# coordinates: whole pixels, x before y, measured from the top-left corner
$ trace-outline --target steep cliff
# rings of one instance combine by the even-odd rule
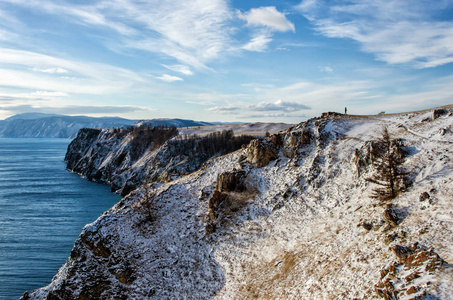
[[[235,136],[232,131],[215,132],[204,136],[180,136],[176,138],[178,131],[175,127],[149,127],[143,124],[142,126],[128,129],[103,130],[93,129],[82,129],[69,146],[65,159],[68,169],[85,177],[89,180],[110,184],[111,190],[124,196],[145,182],[165,183],[191,173],[201,168],[204,162],[212,157],[222,155],[238,149],[251,140],[252,136]]]
[[[48,286],[25,295],[24,299],[361,299],[450,299],[453,292],[453,152],[453,108],[449,106],[439,110],[380,116],[342,116],[328,115],[305,122],[267,138],[253,141],[244,149],[207,161],[202,169],[164,184],[145,184],[136,189],[93,223],[86,226],[77,240],[68,260]],[[387,127],[392,139],[400,139],[404,152],[403,166],[406,171],[407,184],[394,198],[385,200],[373,198],[373,191],[378,187],[371,179],[383,171],[375,168],[379,153],[375,150],[381,138],[383,125]],[[87,149],[82,143],[90,144],[91,154],[83,150],[78,154],[74,150],[72,155],[96,158],[94,149],[101,153],[106,144],[125,146],[111,131],[82,131],[85,136],[74,149]],[[98,171],[106,165],[100,164]]]

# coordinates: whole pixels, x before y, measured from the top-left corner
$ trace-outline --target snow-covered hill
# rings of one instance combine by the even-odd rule
[[[436,110],[381,116],[346,116],[330,114],[307,121],[264,139],[253,140],[248,146],[233,153],[209,160],[200,170],[164,184],[150,183],[137,188],[93,223],[86,226],[76,242],[68,260],[48,286],[25,295],[25,299],[319,299],[453,299],[453,106]],[[372,163],[376,160],[373,149],[385,125],[393,138],[402,138],[406,154],[404,166],[412,183],[395,198],[384,202],[371,197],[375,184],[367,180],[379,172]]]

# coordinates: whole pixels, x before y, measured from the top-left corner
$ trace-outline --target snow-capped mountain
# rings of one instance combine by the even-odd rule
[[[350,116],[328,113],[267,137],[253,140],[246,146],[232,153],[207,160],[198,171],[183,174],[163,183],[148,181],[134,190],[94,222],[85,226],[66,263],[58,272],[50,285],[26,294],[23,299],[346,299],[453,299],[453,105],[433,110],[380,116]],[[404,169],[405,184],[400,186],[393,198],[383,200],[373,197],[379,187],[377,178],[388,179],[376,163],[390,157],[388,152],[397,153],[400,159],[397,167]],[[86,134],[84,139],[79,133],[80,158],[110,142],[113,137]],[[155,150],[143,154],[133,167],[137,170],[148,163]],[[382,133],[386,127],[390,135],[388,149]],[[123,138],[117,147],[123,147],[129,141]],[[111,151],[105,151],[104,158],[114,155]],[[398,146],[401,152],[392,152]]]
[[[78,131],[82,128],[108,128],[127,127],[137,123],[140,124],[146,123],[155,126],[160,125],[181,127],[194,126],[203,126],[209,124],[204,122],[198,122],[190,120],[172,119],[157,119],[137,121],[116,117],[103,117],[99,118],[83,116],[71,116],[50,114],[34,113],[23,113],[11,117],[4,120],[0,120],[0,137],[9,138],[75,138]]]

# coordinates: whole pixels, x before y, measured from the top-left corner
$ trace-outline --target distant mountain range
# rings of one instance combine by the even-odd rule
[[[140,120],[132,120],[116,117],[103,117],[99,118],[84,116],[73,116],[37,113],[23,113],[8,118],[4,120],[0,120],[0,137],[7,138],[72,138],[76,137],[78,131],[82,128],[113,128],[144,124],[150,124],[154,126],[163,125],[180,127],[201,126],[210,125],[209,123],[178,119],[162,119]]]

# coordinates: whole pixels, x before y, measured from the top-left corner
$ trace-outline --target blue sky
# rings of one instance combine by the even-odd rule
[[[324,1],[320,0],[286,1],[208,0],[150,0],[146,1],[114,0],[104,1],[0,0],[0,119],[22,112],[36,112],[99,116],[118,116],[136,119],[163,118],[182,118],[206,121],[276,122],[297,123],[326,111],[344,111],[345,106],[350,114],[374,114],[384,111],[388,113],[422,109],[453,103],[453,0],[373,0]]]

